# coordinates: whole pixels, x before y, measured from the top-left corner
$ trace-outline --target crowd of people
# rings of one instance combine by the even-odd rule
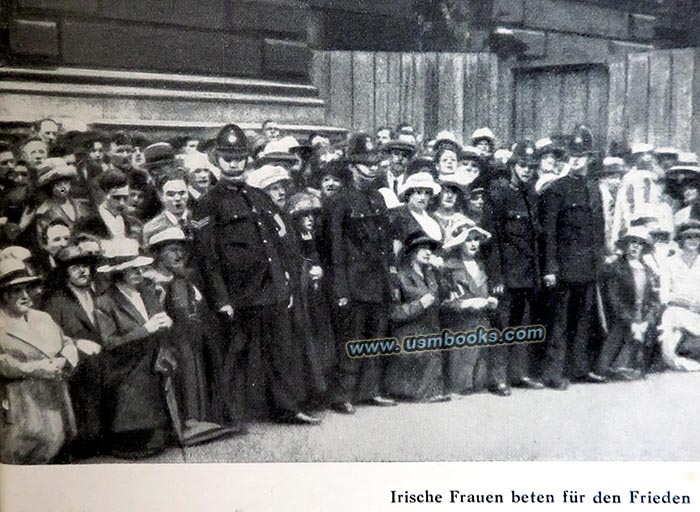
[[[67,462],[102,454],[128,458],[148,457],[172,445],[185,446],[246,433],[246,423],[266,420],[315,426],[324,408],[350,415],[360,403],[388,408],[399,401],[443,402],[483,391],[507,397],[513,387],[565,390],[571,381],[593,383],[644,378],[648,371],[700,370],[700,167],[695,154],[643,144],[613,144],[603,152],[594,146],[592,131],[581,125],[566,134],[499,145],[490,128],[479,128],[464,142],[446,129],[428,141],[409,124],[350,135],[339,142],[314,132],[302,141],[284,133],[274,121],[263,122],[261,134],[229,123],[210,141],[191,133],[158,142],[132,132],[62,131],[57,121],[42,118],[25,134],[0,133],[0,460],[7,463]],[[545,342],[357,358],[347,356],[346,342],[491,327],[502,328],[531,324],[546,325]]]

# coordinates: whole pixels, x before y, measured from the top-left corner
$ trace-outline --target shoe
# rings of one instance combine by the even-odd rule
[[[379,396],[375,396],[367,402],[370,405],[382,407],[389,407],[398,405],[396,401],[391,399],[386,398]]]
[[[581,377],[577,378],[577,381],[587,383],[603,383],[607,382],[607,378],[594,372],[588,372],[587,374]]]
[[[629,381],[640,380],[643,376],[641,371],[637,369],[625,368],[619,368],[616,374],[621,380]]]
[[[538,380],[533,379],[528,377],[523,377],[518,383],[514,383],[513,386],[522,388],[535,390],[538,389],[542,389],[545,387],[543,383]]]
[[[549,388],[562,391],[567,389],[569,385],[569,381],[566,379],[553,379],[544,382],[545,386]]]
[[[511,391],[510,387],[506,384],[504,383],[500,383],[490,389],[491,393],[495,394],[496,395],[505,397],[511,395]]]
[[[355,409],[353,405],[349,402],[340,402],[331,404],[331,409],[338,413],[350,415],[355,413]]]
[[[321,423],[321,419],[306,414],[301,411],[295,414],[291,413],[288,415],[284,415],[279,418],[280,422],[289,424],[306,425],[317,425]]]

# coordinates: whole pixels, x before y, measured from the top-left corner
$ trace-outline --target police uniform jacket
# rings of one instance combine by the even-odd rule
[[[391,240],[391,231],[387,209],[383,197],[377,190],[363,191],[352,189],[344,189],[329,200],[323,224],[322,243],[325,247],[322,255],[326,256],[331,278],[332,295],[336,301],[341,298],[347,298],[354,301],[369,303],[389,303],[391,298],[389,287],[389,263],[392,257]]]
[[[588,178],[568,175],[558,180],[549,187],[542,196],[540,207],[544,238],[545,264],[544,274],[555,274],[557,278],[566,282],[579,283],[595,281],[601,273],[605,245],[602,200],[599,188],[596,183]]]
[[[487,263],[490,277],[494,285],[502,284],[509,288],[532,288],[538,286],[540,271],[538,240],[539,242],[540,227],[538,219],[537,196],[533,187],[529,186],[523,188],[517,187],[505,182],[499,181],[486,197],[482,225],[493,237]]]
[[[294,288],[294,282],[301,268],[300,251],[294,251],[295,237],[291,226],[264,192],[244,184],[231,184],[222,181],[212,188],[199,202],[193,214],[191,225],[194,237],[194,246],[205,285],[204,289],[216,310],[226,305],[241,307],[286,304],[290,302]]]

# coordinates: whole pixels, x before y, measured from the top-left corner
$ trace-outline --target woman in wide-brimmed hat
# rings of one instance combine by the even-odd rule
[[[400,186],[398,190],[399,199],[407,204],[391,210],[391,222],[394,238],[397,243],[395,249],[398,255],[398,249],[411,233],[420,232],[438,242],[442,241],[442,230],[439,223],[431,216],[427,209],[433,198],[441,191],[441,187],[427,170],[420,170],[419,172],[409,175],[405,181]]]
[[[440,243],[418,231],[411,234],[403,241],[398,274],[393,277],[392,294],[392,303],[390,308],[391,334],[401,342],[405,338],[427,335],[440,332],[438,299],[439,293],[436,271],[432,264],[434,251],[440,247]],[[443,394],[443,353],[435,351],[426,351],[392,356],[388,359],[385,377],[385,386],[388,394],[400,399],[434,402],[446,400]]]
[[[606,290],[608,307],[609,333],[604,343],[598,359],[596,374],[629,380],[640,377],[645,371],[650,347],[650,335],[655,324],[660,304],[657,291],[659,283],[653,271],[643,261],[643,256],[653,250],[652,238],[645,227],[631,227],[616,244],[623,254],[612,263],[606,273]]]
[[[37,183],[38,188],[45,198],[36,211],[36,218],[39,226],[48,224],[55,219],[61,219],[71,228],[82,218],[86,217],[89,212],[85,209],[84,205],[74,200],[71,194],[72,181],[78,176],[75,167],[66,163],[63,158],[49,158],[42,163],[37,170],[38,174]]]
[[[454,176],[450,177],[448,176],[438,180],[442,188],[435,201],[436,205],[431,214],[440,225],[443,231],[443,236],[446,236],[457,223],[468,219],[464,212],[467,210],[466,196],[468,189],[468,185]]]
[[[66,380],[78,361],[78,351],[73,341],[65,336],[60,328],[47,313],[33,309],[28,287],[41,279],[30,274],[22,261],[11,257],[0,260],[0,394],[3,398],[3,412],[0,416],[0,462],[12,464],[42,464],[51,462],[65,444],[75,433],[75,420]]]
[[[165,354],[161,349],[165,342],[164,334],[168,332],[172,324],[171,318],[164,312],[153,287],[146,284],[142,270],[153,263],[153,259],[139,254],[138,242],[130,238],[111,242],[105,252],[106,264],[98,268],[98,272],[111,278],[111,286],[97,298],[96,318],[106,355],[105,393],[110,415],[107,422],[110,449],[115,456],[134,458],[152,455],[164,449],[167,415],[162,396],[160,379],[154,369],[154,361]]]
[[[454,225],[442,249],[448,252],[452,249],[456,249],[456,253],[446,260],[442,274],[441,291],[441,326],[453,332],[462,332],[472,330],[480,326],[487,329],[491,324],[490,316],[499,302],[489,294],[489,284],[484,265],[480,259],[481,244],[492,237],[489,233],[468,220]],[[444,353],[446,392],[455,395],[463,395],[483,390],[487,386],[488,378],[488,348],[465,347],[461,349],[451,350]]]

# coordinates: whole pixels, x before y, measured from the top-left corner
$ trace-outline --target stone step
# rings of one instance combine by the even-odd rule
[[[300,126],[325,126],[325,103],[318,95],[317,89],[312,86],[273,81],[188,75],[112,71],[69,68],[7,68],[0,68],[0,121],[32,121],[42,117],[53,117],[62,122],[66,129],[80,129],[84,125],[95,123],[118,124],[123,122],[148,124],[189,123],[202,127],[232,122],[254,124],[269,119]]]

